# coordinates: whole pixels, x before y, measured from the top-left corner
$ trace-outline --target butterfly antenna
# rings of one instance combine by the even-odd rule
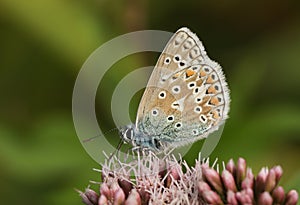
[[[115,128],[111,129],[103,134],[104,135],[98,135],[82,140],[83,144],[84,143],[91,141],[99,137],[112,132],[112,131],[119,130],[118,128]]]

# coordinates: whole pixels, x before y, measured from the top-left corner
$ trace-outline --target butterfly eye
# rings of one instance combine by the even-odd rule
[[[133,134],[133,129],[131,128],[127,128],[129,129],[126,129],[122,136],[125,141],[129,141],[132,140],[134,133]]]
[[[152,115],[155,116],[157,116],[159,112],[158,111],[157,109],[153,109],[152,111]]]

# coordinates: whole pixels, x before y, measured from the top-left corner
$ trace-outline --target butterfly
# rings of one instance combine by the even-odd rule
[[[162,52],[152,73],[140,102],[138,110],[135,124],[128,125],[120,129],[120,134],[121,140],[125,143],[132,143],[133,149],[144,150],[151,150],[155,152],[160,152],[169,148],[174,148],[188,144],[207,137],[211,133],[219,128],[220,125],[224,123],[228,116],[230,100],[229,91],[223,72],[220,65],[209,58],[201,42],[196,35],[187,28],[180,28],[171,38]]]

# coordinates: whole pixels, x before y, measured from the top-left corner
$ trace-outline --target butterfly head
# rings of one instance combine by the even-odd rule
[[[122,142],[127,143],[125,144],[130,144],[134,147],[132,148],[146,149],[144,150],[148,149],[153,151],[156,152],[162,151],[164,147],[162,143],[159,139],[158,137],[152,136],[146,136],[142,133],[137,131],[135,125],[133,124],[120,128],[122,129],[119,130],[119,134],[121,138]]]
[[[135,136],[135,127],[132,123],[131,125],[126,125],[128,126],[123,127],[119,130],[119,134],[124,143],[134,143],[134,140],[133,140]]]

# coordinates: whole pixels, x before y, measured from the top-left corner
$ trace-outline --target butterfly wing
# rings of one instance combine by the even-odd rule
[[[229,109],[229,92],[221,67],[215,62],[209,59],[202,44],[196,35],[191,32],[186,28],[180,28],[173,36],[167,44],[164,50],[160,56],[151,76],[140,103],[137,114],[136,125],[137,130],[142,133],[144,137],[151,137],[158,136],[161,141],[170,144],[182,144],[194,141],[205,137],[212,131],[217,129],[227,117]]]

